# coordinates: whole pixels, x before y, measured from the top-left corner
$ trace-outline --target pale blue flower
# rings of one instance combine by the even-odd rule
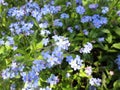
[[[11,90],[16,90],[16,85],[15,84],[11,84],[10,89]]]
[[[93,20],[93,24],[96,28],[100,28],[102,25],[100,20],[99,19],[95,19]]]
[[[107,24],[108,21],[106,17],[100,17],[100,22],[103,26],[103,24]]]
[[[85,12],[85,8],[83,6],[79,5],[80,6],[76,7],[76,12],[81,15],[83,15]]]
[[[5,70],[2,71],[2,77],[3,79],[9,79],[9,78],[13,78],[19,75],[19,73],[23,71],[24,67],[23,64],[18,63],[15,61],[12,62],[11,66],[9,68],[6,68]],[[22,67],[22,68],[21,67]],[[20,69],[21,68],[21,69]]]
[[[97,28],[100,28],[102,25],[107,24],[108,21],[106,17],[103,17],[97,14],[96,14],[92,16],[92,21],[93,25]]]
[[[54,14],[58,13],[61,9],[61,6],[54,6],[47,4],[46,6],[45,4],[43,8],[41,8],[41,12],[43,15],[50,14]]]
[[[119,71],[120,69],[120,55],[118,55],[116,60],[115,61],[118,66]]]
[[[21,21],[19,22],[13,23],[9,26],[10,30],[13,35],[17,34],[17,35],[21,34],[25,34],[26,36],[31,34],[35,32],[34,31],[30,29],[33,27],[33,22],[31,22],[25,23],[25,21]]]
[[[50,13],[55,14],[59,12],[60,10],[57,8],[58,6],[50,6],[49,9],[50,9]],[[59,6],[59,7],[60,7],[61,6]]]
[[[47,35],[51,34],[51,32],[47,30],[41,30],[41,33],[40,34],[44,36],[49,36]]]
[[[4,43],[5,43],[3,39],[0,39],[0,45],[4,45]]]
[[[93,46],[90,42],[86,42],[88,43],[83,46],[85,47],[80,49],[80,53],[90,53],[93,48]]]
[[[43,60],[34,60],[33,63],[32,70],[39,73],[41,71],[44,69],[46,69],[46,62]]]
[[[35,17],[33,18],[38,17],[36,16],[40,13],[36,10],[35,10],[31,12],[31,16]]]
[[[118,16],[120,16],[120,10],[118,10],[117,13]]]
[[[59,16],[63,19],[69,18],[69,15],[65,13],[63,13]]]
[[[71,2],[67,2],[66,5],[68,7],[72,5]]]
[[[83,31],[84,35],[86,35],[86,37],[89,33],[89,31],[85,29]]]
[[[58,58],[56,62],[55,61],[56,66],[57,64],[61,64],[63,60],[64,57],[63,52],[58,48],[60,47],[55,47],[53,51],[52,50],[52,55],[53,55]]]
[[[40,21],[40,17],[39,16],[41,16],[39,15],[40,9],[39,5],[37,3],[34,2],[28,2],[28,3],[20,7],[19,9],[16,7],[10,8],[8,12],[8,16],[15,17],[17,20],[22,20],[24,16],[33,16],[34,18],[36,18],[37,21]],[[39,18],[38,17],[39,17]]]
[[[3,79],[7,79],[10,78],[10,71],[9,73],[10,69],[11,68],[8,68],[2,71],[2,77]]]
[[[18,9],[16,8],[18,7],[14,7],[9,9],[7,15],[8,13],[8,16],[14,17],[15,16]]]
[[[76,55],[76,58],[71,60],[69,63],[72,69],[73,68],[75,71],[78,70],[82,67],[83,63],[82,65],[83,60],[79,57],[81,56]]]
[[[6,46],[9,46],[14,45],[14,38],[9,36],[8,35],[7,40],[5,43]]]
[[[68,27],[67,29],[71,34],[73,31],[72,27]]]
[[[44,59],[47,59],[49,57],[50,53],[49,51],[44,52],[44,51],[41,53]]]
[[[102,7],[102,13],[105,14],[109,11],[109,8],[107,7]]]
[[[55,74],[50,74],[52,75],[47,79],[47,83],[51,84],[49,85],[51,86],[56,85],[59,81],[58,76],[53,75]]]
[[[76,0],[76,4],[81,5],[82,4],[82,0]]]
[[[14,51],[17,50],[18,47],[17,46],[13,46],[12,48]]]
[[[9,4],[3,0],[0,0],[0,5],[3,5],[7,6]]]
[[[91,78],[89,82],[91,86],[92,85],[93,87],[93,85],[96,86],[100,86],[101,84],[101,79],[97,78]]]
[[[47,46],[49,42],[49,39],[47,38],[43,38],[42,41],[43,45]]]
[[[105,40],[105,38],[103,37],[101,37],[99,38],[98,39],[99,42],[104,42]]]
[[[66,59],[66,60],[69,64],[73,59],[73,57],[71,56],[67,56]]]
[[[96,86],[92,86],[90,85],[88,90],[97,90],[97,87]]]
[[[61,19],[55,19],[53,23],[54,26],[62,27],[63,25],[63,23],[59,20]]]
[[[39,26],[41,28],[47,28],[49,24],[47,23],[49,22],[43,22],[45,23],[40,23]]]
[[[47,67],[51,68],[52,66],[56,65],[57,61],[58,63],[58,58],[57,57],[53,55],[49,55],[47,61]]]
[[[43,18],[41,13],[40,13],[35,17],[38,22]]]
[[[98,8],[98,4],[90,4],[89,7],[90,9],[94,9]]]
[[[75,25],[75,29],[80,30],[80,29],[79,25]]]
[[[84,23],[92,21],[92,20],[91,16],[84,16],[81,18],[81,22]]]
[[[21,73],[22,79],[24,81],[25,85],[24,89],[25,88],[35,88],[39,86],[38,82],[39,80],[39,75],[38,77],[39,74],[34,71],[29,71],[28,73],[24,72]]]
[[[70,43],[68,39],[69,38],[66,38],[62,36],[53,36],[55,43],[60,49],[68,50],[69,45],[70,47]],[[55,37],[57,38],[54,38]]]
[[[58,41],[59,40],[59,36],[58,35],[55,35],[51,37],[55,40],[53,41]]]
[[[8,16],[14,17],[15,15],[15,18],[19,20],[22,19],[25,14],[25,11],[23,9],[19,9],[16,7],[12,7],[14,8],[10,8],[8,12]]]

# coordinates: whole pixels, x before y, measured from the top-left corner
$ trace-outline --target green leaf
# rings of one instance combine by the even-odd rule
[[[107,89],[106,82],[106,75],[103,71],[102,78],[102,84],[105,89]]]
[[[36,58],[39,60],[43,59],[42,55],[41,55]]]
[[[109,43],[112,43],[112,35],[110,33],[107,38],[106,37],[106,41]]]
[[[37,43],[36,48],[36,49],[40,49],[43,48],[43,44],[44,43],[41,42]]]
[[[114,30],[116,34],[120,36],[120,28],[118,28]]]
[[[102,30],[103,33],[108,33],[109,35],[110,31],[107,29]]]
[[[117,49],[120,49],[120,43],[116,43],[111,46]]]
[[[120,80],[116,80],[118,81],[115,81],[113,85],[115,90],[118,88],[120,88]]]
[[[111,49],[109,50],[107,51],[109,52],[117,52],[117,50]]]
[[[96,38],[99,34],[100,33],[96,30],[91,30],[89,34],[90,37],[92,38]]]
[[[0,54],[4,53],[5,48],[3,47],[1,47],[0,50]]]
[[[13,48],[10,46],[6,46],[8,45],[5,46],[7,50],[9,50]]]

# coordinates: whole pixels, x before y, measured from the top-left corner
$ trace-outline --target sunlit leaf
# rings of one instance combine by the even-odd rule
[[[110,47],[113,47],[117,49],[120,49],[120,43],[115,43]]]

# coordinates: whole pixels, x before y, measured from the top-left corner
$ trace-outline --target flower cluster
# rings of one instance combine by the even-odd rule
[[[32,70],[32,71],[27,72],[29,73],[25,72],[22,72],[21,74],[23,82],[24,80],[25,86],[24,84],[24,89],[27,90],[34,88],[36,88],[40,85],[38,84],[39,78],[38,73],[36,73],[36,72]]]
[[[89,82],[91,86],[92,85],[93,87],[93,85],[98,86],[100,86],[101,80],[102,79],[96,78],[91,78]]]
[[[34,2],[28,2],[28,3],[24,5],[18,9],[17,7],[12,7],[14,8],[9,9],[8,14],[8,16],[14,17],[19,20],[20,20],[25,16],[31,16],[35,18],[38,22],[41,20],[44,15],[50,14],[54,14],[58,13],[61,9],[61,7],[60,6],[56,6],[48,4],[44,5],[43,8],[40,8],[38,4]]]
[[[52,38],[54,39],[55,43],[61,51],[61,49],[68,50],[69,45],[70,47],[70,43],[67,37],[66,39],[64,36],[60,36],[54,35]]]
[[[0,39],[0,45],[13,46],[15,44],[14,39],[13,37],[9,36],[8,36],[5,38]]]
[[[10,67],[2,71],[2,78],[5,79],[13,78],[19,75],[19,73],[23,71],[24,67],[25,66],[20,63],[15,62],[17,61],[13,61]]]
[[[41,16],[38,12],[40,11],[40,8],[38,4],[34,2],[35,3],[28,2],[28,3],[19,8],[15,7],[9,9],[8,14],[8,16],[14,17],[18,20],[24,19],[22,18],[25,16],[29,16],[30,15],[37,18],[35,19],[39,21],[41,19],[40,15]],[[36,12],[35,13],[35,11],[36,11]]]
[[[53,23],[54,26],[62,27],[63,25],[63,23],[59,20],[61,19],[55,19]]]
[[[85,12],[85,8],[83,6],[79,5],[80,6],[76,7],[76,12],[81,15],[83,15]]]
[[[62,13],[61,16],[62,20],[63,19],[69,18],[69,15],[65,13]]]
[[[93,49],[93,45],[89,42],[86,42],[88,43],[83,46],[85,47],[80,49],[80,53],[91,53],[89,52]]]
[[[0,4],[3,5],[7,6],[9,4],[3,0],[0,0]]]
[[[42,52],[42,55],[44,59],[46,62],[47,67],[50,68],[54,66],[55,65],[61,64],[64,57],[63,56],[63,52],[60,50],[59,49],[57,46],[52,52],[48,51],[46,52]]]
[[[109,11],[109,8],[107,7],[102,7],[102,13],[105,14]]]
[[[74,60],[72,56],[68,56],[66,60],[70,65],[72,69],[73,68],[75,71],[80,69],[81,68],[83,64],[82,65],[83,60],[81,60],[80,56],[76,55],[75,59]]]
[[[97,28],[99,28],[103,25],[107,24],[108,21],[106,17],[101,16],[97,14],[96,14],[92,16],[83,16],[81,19],[82,24],[83,23],[92,22],[93,25]],[[107,11],[106,10],[106,12],[107,12]]]
[[[22,34],[26,35],[26,36],[31,34],[35,32],[34,31],[30,29],[33,27],[33,23],[32,22],[26,23],[24,22],[26,21],[21,21],[19,22],[13,23],[9,26],[10,28],[11,34],[15,35],[18,34],[16,35]]]

